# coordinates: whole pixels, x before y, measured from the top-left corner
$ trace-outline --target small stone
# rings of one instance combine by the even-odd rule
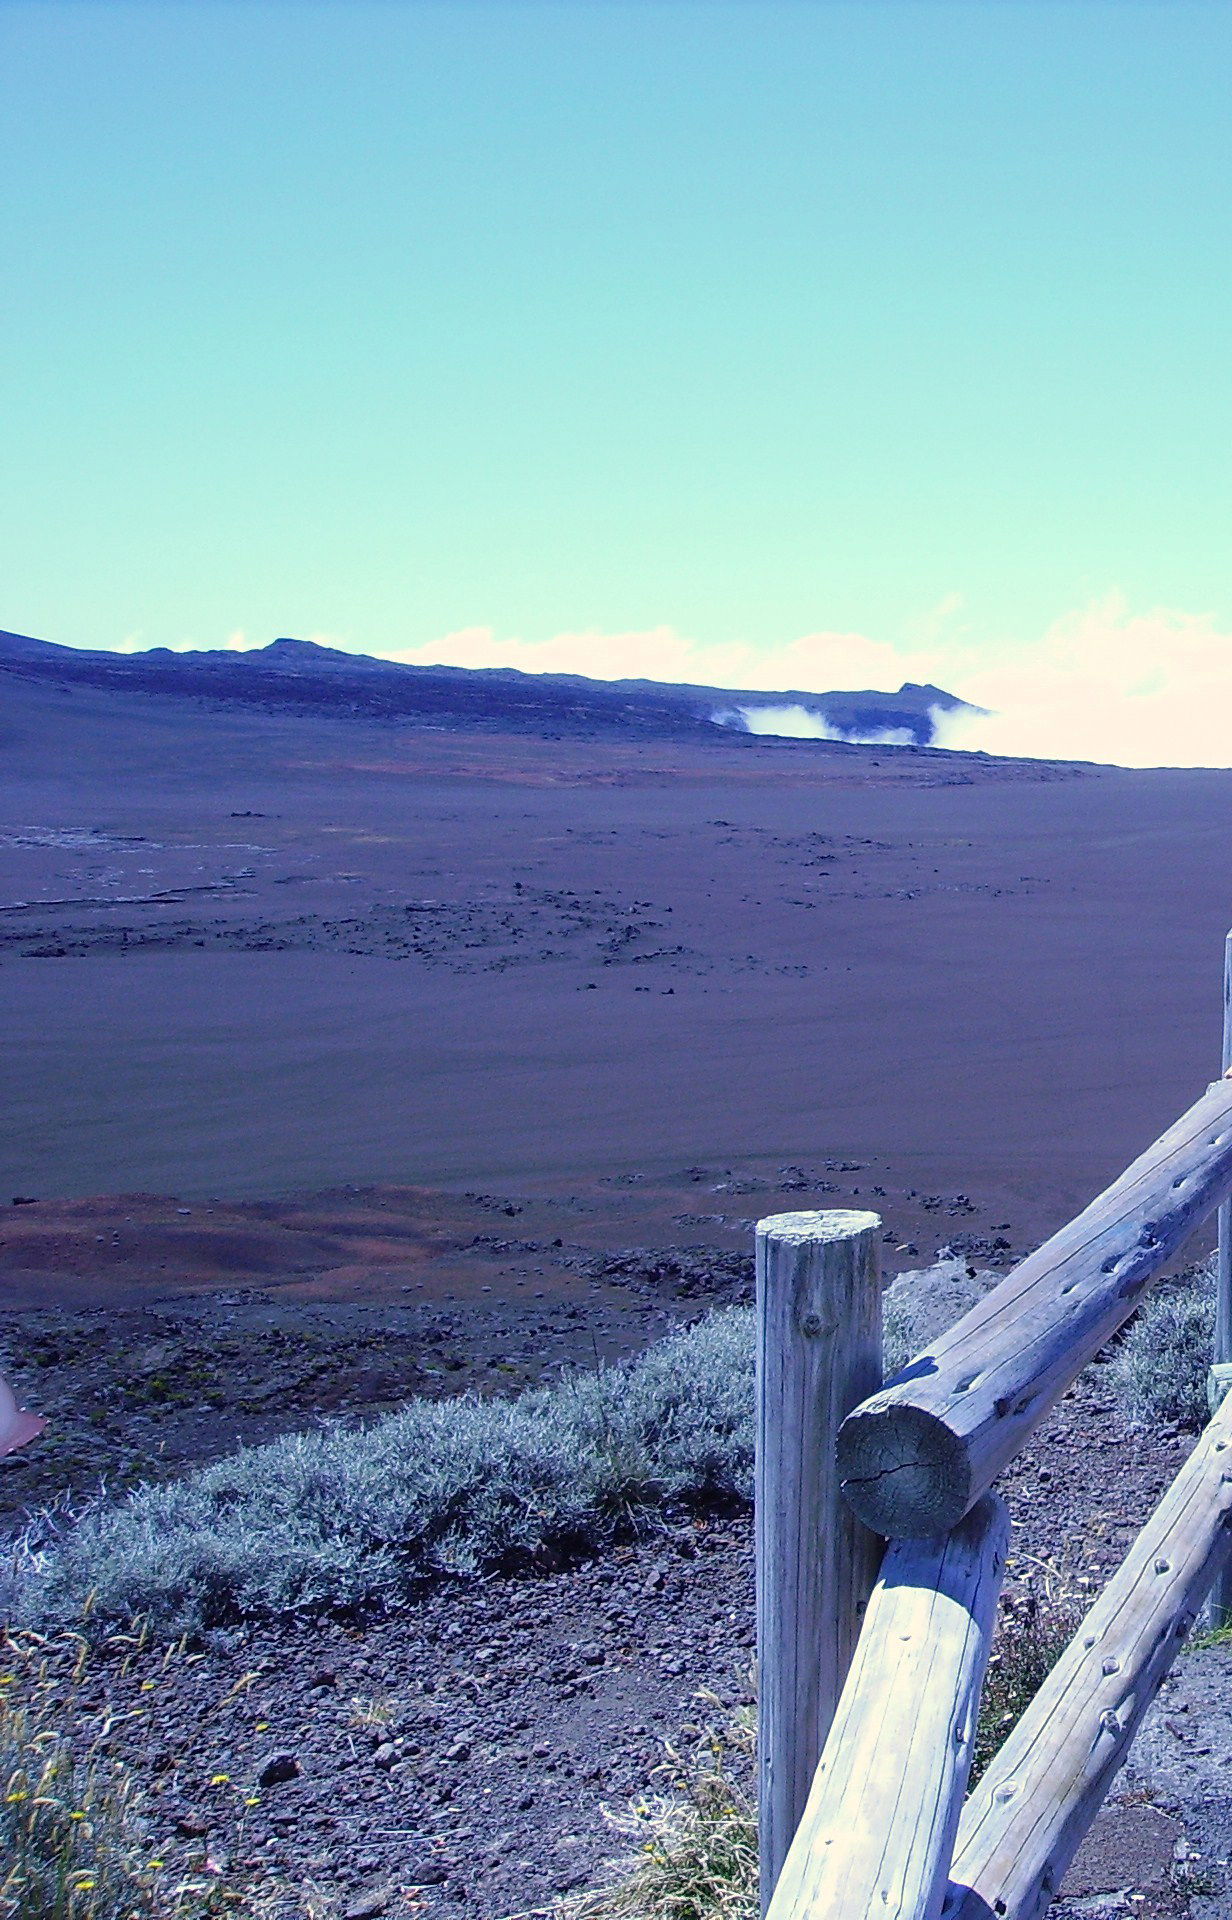
[[[470,1757],[471,1749],[470,1743],[464,1738],[457,1738],[446,1752],[446,1759],[453,1762],[461,1762],[466,1760]]]
[[[202,1837],[209,1832],[211,1823],[207,1816],[195,1809],[187,1809],[176,1816],[174,1824],[177,1832],[184,1837]]]
[[[448,1871],[446,1864],[430,1855],[413,1857],[405,1869],[405,1877],[412,1886],[440,1885],[445,1879]]]
[[[266,1788],[292,1781],[299,1776],[301,1770],[296,1757],[286,1752],[273,1755],[265,1764],[258,1775],[257,1782],[259,1787]]]
[[[394,1765],[398,1757],[397,1749],[392,1742],[384,1741],[376,1749],[373,1756],[373,1763],[378,1769],[389,1770]]]
[[[345,1909],[345,1920],[374,1920],[385,1912],[390,1902],[390,1893],[387,1888],[359,1894]]]

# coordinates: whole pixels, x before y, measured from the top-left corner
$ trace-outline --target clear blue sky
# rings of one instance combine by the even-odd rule
[[[562,632],[672,628],[701,647],[771,648],[822,628],[908,649],[954,620],[974,647],[1030,638],[1105,593],[1232,625],[1232,197],[1229,190],[1232,7],[1223,4],[805,3],[467,4],[4,3],[0,8],[0,392],[0,625],[82,645],[223,644],[229,635],[319,634],[371,651],[415,649],[461,627],[538,643]]]

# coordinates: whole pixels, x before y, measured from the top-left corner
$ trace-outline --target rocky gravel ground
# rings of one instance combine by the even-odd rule
[[[169,1874],[205,1859],[237,1883],[285,1885],[291,1906],[307,1887],[327,1894],[342,1912],[394,1910],[410,1899],[441,1910],[500,1916],[542,1906],[595,1880],[616,1844],[603,1810],[661,1786],[667,1741],[687,1740],[687,1723],[746,1696],[753,1656],[752,1563],[747,1520],[688,1527],[544,1578],[494,1580],[440,1589],[412,1614],[370,1625],[319,1622],[211,1636],[204,1646],[138,1649],[119,1640],[97,1650],[74,1686],[75,1647],[59,1653],[67,1711],[105,1732],[105,1748],[138,1772],[150,1797],[152,1843]],[[698,1690],[714,1689],[719,1701],[701,1708]],[[47,1653],[31,1647],[35,1668]]]
[[[471,1913],[483,1920],[540,1910],[602,1879],[627,1841],[609,1817],[669,1787],[696,1732],[750,1697],[754,1640],[752,1543],[747,1513],[677,1519],[600,1560],[512,1577],[443,1584],[398,1618],[252,1624],[171,1649],[121,1636],[94,1646],[77,1678],[78,1643],[16,1642],[5,1663],[17,1694],[44,1676],[84,1735],[132,1767],[149,1801],[152,1844],[167,1873],[204,1862],[280,1916]],[[0,1510],[12,1523],[62,1488],[87,1494],[102,1472],[112,1492],[320,1420],[362,1421],[415,1394],[504,1393],[633,1353],[710,1306],[749,1298],[753,1216],[799,1204],[875,1204],[887,1211],[886,1270],[912,1262],[921,1239],[1004,1267],[1022,1230],[967,1198],[897,1188],[875,1168],[834,1160],[808,1168],[687,1168],[663,1182],[632,1172],[556,1198],[354,1188],[284,1205],[194,1206],[136,1195],[53,1207],[24,1201],[6,1221],[2,1259],[9,1295],[0,1360],[26,1402],[49,1415],[48,1435],[0,1471]],[[1067,1396],[1003,1483],[1016,1525],[1009,1602],[1031,1590],[1082,1604],[1118,1562],[1192,1443],[1183,1431],[1129,1432],[1097,1362]],[[1232,1820],[1202,1767],[1224,1735],[1192,1737],[1219,1717],[1232,1659],[1217,1647],[1178,1669],[1178,1689],[1203,1661],[1204,1692],[1150,1723],[1154,1772],[1128,1775],[1066,1885],[1074,1911],[1214,1920]],[[1165,1765],[1170,1741],[1192,1766]],[[101,1271],[112,1296],[97,1304]]]
[[[755,1622],[749,1516],[713,1515],[629,1543],[610,1556],[530,1578],[480,1580],[437,1587],[417,1609],[384,1621],[303,1621],[213,1633],[202,1645],[142,1646],[122,1638],[95,1649],[74,1684],[75,1645],[58,1652],[33,1643],[10,1663],[19,1687],[50,1657],[67,1713],[136,1771],[149,1797],[152,1840],[167,1872],[208,1860],[219,1874],[270,1897],[286,1920],[318,1906],[356,1920],[383,1912],[470,1913],[483,1920],[538,1910],[601,1880],[624,1844],[608,1817],[640,1796],[668,1790],[676,1772],[668,1749],[686,1750],[700,1727],[750,1697]],[[1005,1485],[1017,1526],[1008,1589],[1082,1597],[1114,1566],[1188,1449],[1184,1434],[1133,1436],[1101,1387],[1098,1365],[1070,1393]],[[1200,1761],[1192,1778],[1134,1775],[1106,1812],[1071,1876],[1073,1913],[1178,1915],[1213,1916],[1224,1842]],[[1178,1703],[1153,1718],[1149,1736],[1193,1757],[1198,1709]],[[1207,1652],[1204,1720],[1232,1673],[1228,1654]],[[1232,1756],[1232,1719],[1223,1737]]]

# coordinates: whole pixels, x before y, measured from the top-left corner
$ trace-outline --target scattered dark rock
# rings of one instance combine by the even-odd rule
[[[405,1877],[411,1886],[424,1887],[440,1886],[447,1877],[448,1869],[442,1860],[428,1855],[412,1856],[406,1864],[404,1870]]]
[[[721,1304],[748,1304],[754,1296],[754,1259],[750,1253],[693,1246],[684,1248],[630,1248],[607,1253],[565,1254],[558,1263],[590,1278],[647,1290],[668,1291],[677,1298],[705,1298]]]
[[[390,1889],[384,1889],[359,1895],[344,1908],[345,1920],[375,1920],[387,1910],[392,1897]]]

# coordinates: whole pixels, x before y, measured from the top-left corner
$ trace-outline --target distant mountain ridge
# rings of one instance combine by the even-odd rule
[[[33,678],[279,709],[401,718],[440,728],[510,729],[551,735],[599,732],[643,738],[752,732],[746,715],[773,709],[801,710],[842,740],[867,741],[890,735],[903,743],[925,748],[934,742],[937,714],[977,710],[939,687],[906,683],[895,693],[876,691],[739,690],[641,680],[601,681],[573,675],[533,674],[512,668],[468,668],[412,665],[349,652],[286,636],[245,653],[225,649],[178,652],[159,647],[131,654],[82,649],[0,630],[0,671]]]

